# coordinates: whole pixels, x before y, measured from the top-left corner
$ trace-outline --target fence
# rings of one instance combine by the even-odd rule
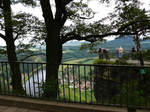
[[[131,66],[105,65],[95,65],[75,64],[60,64],[58,76],[59,78],[58,82],[59,84],[59,92],[57,100],[60,101],[66,102],[94,104],[106,105],[123,106],[134,106],[138,108],[150,108],[150,102],[150,67]],[[45,77],[46,73],[45,69],[46,63],[39,63],[19,62],[14,62],[19,63],[21,72],[22,82],[23,87],[27,95],[19,95],[24,97],[41,98],[43,93],[42,85],[45,81]],[[0,62],[0,95],[13,95],[11,81],[12,81],[11,76],[12,75],[9,64],[8,62]]]

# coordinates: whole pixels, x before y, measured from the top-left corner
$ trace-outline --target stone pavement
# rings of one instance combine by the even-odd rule
[[[45,111],[34,110],[22,108],[10,106],[0,106],[0,112],[43,112]]]

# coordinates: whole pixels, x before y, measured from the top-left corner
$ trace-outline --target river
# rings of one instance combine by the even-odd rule
[[[32,97],[40,97],[41,96],[43,91],[42,90],[42,85],[45,80],[46,72],[46,70],[39,70],[39,71],[34,73],[34,75],[31,75],[29,79],[27,80],[23,86],[27,94],[28,95]]]

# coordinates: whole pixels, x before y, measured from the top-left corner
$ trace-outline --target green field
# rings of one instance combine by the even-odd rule
[[[85,58],[73,59],[63,62],[66,64],[93,64],[94,59],[98,58],[96,57],[93,57],[89,58]]]

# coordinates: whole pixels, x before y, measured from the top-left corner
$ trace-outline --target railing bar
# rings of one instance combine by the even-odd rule
[[[93,103],[93,99],[92,94],[93,96],[92,91],[93,91],[92,88],[93,90],[92,85],[92,69],[90,65],[90,81],[91,93],[91,103]]]
[[[145,95],[146,99],[145,97],[146,101],[145,99],[145,108],[149,107],[148,106],[148,98],[149,100],[148,95]],[[146,81],[146,79],[144,75],[143,78],[144,76],[144,81]]]
[[[84,90],[85,88],[85,103],[87,103],[87,80],[86,73],[86,69],[84,65],[84,78],[85,82],[84,80],[85,86]]]
[[[28,76],[28,78],[29,90],[30,98],[32,96],[31,91],[31,84],[30,83],[31,79],[30,78],[32,77],[30,77],[29,64],[27,63]]]
[[[74,95],[74,103],[76,100],[76,94],[75,94],[76,92],[75,85],[76,87],[75,82],[76,84],[75,78],[76,80],[75,75],[75,68],[74,67],[76,66],[73,66],[73,83]]]
[[[105,87],[108,87],[108,88],[105,89],[108,89],[109,88],[110,85],[109,84],[110,81],[109,80],[109,72],[106,77],[106,81],[109,83],[106,83],[108,85]],[[108,94],[106,99],[107,99],[106,105],[109,105],[110,103],[110,93]],[[105,67],[105,68],[108,73],[107,67]]]
[[[103,77],[100,75],[103,75],[98,73],[98,71],[99,67],[96,67],[94,66],[95,71],[94,78],[95,83],[97,83],[99,77],[101,78]],[[99,98],[102,102],[102,94],[100,92],[100,98]],[[96,97],[95,100],[96,98],[96,104],[99,104],[97,103],[101,101],[97,101]],[[100,76],[98,77],[99,74]]]
[[[119,94],[119,103],[122,106],[122,94],[121,94],[122,86],[124,86],[124,83],[121,82],[121,74],[119,78],[120,78],[120,80],[119,80],[119,90],[120,90],[120,94]],[[123,84],[123,85],[122,84]]]
[[[40,88],[39,83],[40,85],[39,76],[39,69],[38,65],[40,64],[36,64],[37,72],[37,78],[38,90],[38,96],[39,98],[41,96],[40,91],[41,93]]]
[[[68,88],[69,100],[70,103],[70,79],[69,76],[70,78],[69,70],[69,68],[70,70],[69,65],[67,65],[67,71],[68,83]]]
[[[43,68],[43,64],[41,64],[41,71],[42,77],[41,75],[42,78],[41,85],[43,88],[42,92],[44,90],[44,86],[42,86],[44,83],[44,77]]]
[[[102,105],[105,103],[104,100],[104,95],[102,93],[101,97],[101,101]],[[102,78],[104,81],[104,74],[102,72],[101,76],[102,74]]]
[[[64,70],[63,72],[64,68],[63,66],[65,65],[62,65],[62,78],[63,82],[62,80],[63,84],[63,95],[64,101],[66,101],[65,94],[65,90],[64,79],[65,81],[64,76]]]
[[[129,101],[128,103],[129,94],[128,96],[129,89],[129,85],[130,81],[129,74],[127,74],[127,99],[126,97],[127,101],[126,103],[128,108],[129,104],[128,106]]]
[[[131,96],[128,96],[131,97],[132,99],[131,99],[132,101],[134,101],[134,96],[132,94],[134,94],[135,93],[135,88],[134,88],[134,80],[130,74],[130,79],[131,79],[131,90],[130,91],[132,90],[133,91],[133,93],[131,93]],[[129,105],[134,106],[134,104],[135,102],[134,102]],[[129,99],[129,100],[131,100]],[[136,75],[136,74],[135,74]],[[130,85],[129,85],[130,86]]]
[[[32,96],[36,97],[36,93],[35,86],[35,82],[34,71],[34,67],[32,62],[32,72],[33,84],[32,82],[33,86],[33,93],[34,95]]]
[[[57,98],[58,96],[57,100],[60,101],[60,85],[61,85],[59,81],[60,81],[60,74],[58,72],[58,78],[57,82],[58,88],[58,93]],[[61,65],[60,65],[58,69],[59,69]],[[59,72],[60,72],[60,71],[59,70]]]
[[[2,74],[3,74],[1,70],[0,80],[0,95],[3,95],[2,91],[3,91],[2,85],[3,77],[2,79]],[[1,68],[2,70],[2,62],[1,64]]]
[[[80,66],[78,66],[78,72],[79,84],[79,95],[80,101],[79,101],[81,104],[81,87],[80,82],[81,84],[80,77]]]
[[[4,86],[3,84],[4,88],[3,87],[4,91],[4,95],[6,95],[6,88],[5,90],[6,87],[5,82],[5,78],[4,69],[4,65],[3,67],[4,61],[2,64],[2,72],[3,78],[3,82]]]
[[[142,100],[141,96],[140,95],[139,106],[142,106],[142,102],[141,104]],[[142,80],[142,75],[139,75],[139,80]]]
[[[25,93],[27,91],[26,82],[26,76],[24,63],[22,63],[23,72],[24,76],[23,78],[24,82],[23,85],[24,83]]]
[[[8,69],[7,65],[9,64],[5,63],[6,71],[7,83],[8,95],[10,95],[10,89],[9,86],[10,88],[9,82],[8,73]]]

